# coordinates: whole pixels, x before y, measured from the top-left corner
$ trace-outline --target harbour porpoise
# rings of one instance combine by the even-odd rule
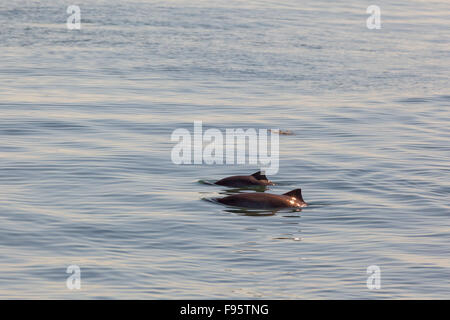
[[[249,176],[233,176],[222,179],[216,182],[215,183],[215,184],[223,186],[234,187],[238,187],[259,186],[263,186],[272,185],[273,183],[269,181],[265,175],[260,172],[262,171],[259,171]]]
[[[254,192],[256,193],[244,193],[228,196],[223,198],[215,199],[220,203],[231,206],[240,207],[259,209],[271,209],[294,208],[299,208],[306,207],[307,203],[303,199],[301,189],[296,189],[281,195],[266,193]]]

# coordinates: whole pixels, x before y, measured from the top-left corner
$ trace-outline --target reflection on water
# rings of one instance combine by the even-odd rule
[[[264,210],[266,211],[261,210],[241,209],[226,209],[225,212],[233,213],[241,215],[250,216],[270,216],[275,215],[277,211],[276,210],[270,211]]]

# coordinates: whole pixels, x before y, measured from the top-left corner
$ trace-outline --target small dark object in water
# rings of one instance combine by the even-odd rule
[[[294,135],[294,133],[290,130],[286,130],[272,129],[271,132],[274,133],[278,133],[280,135]]]

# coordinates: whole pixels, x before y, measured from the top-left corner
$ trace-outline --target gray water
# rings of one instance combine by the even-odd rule
[[[0,13],[0,298],[65,298],[168,299],[199,298],[330,299],[450,298],[450,181],[450,104],[449,77],[450,3],[446,1],[294,1],[97,1],[47,1],[1,0]],[[278,128],[295,133],[280,137],[280,171],[269,178],[278,184],[265,192],[282,193],[302,187],[304,199],[312,205],[299,212],[277,212],[273,215],[247,215],[205,200],[227,193],[226,188],[198,183],[237,174],[251,174],[259,168],[249,165],[173,165],[171,133],[178,128],[192,130],[195,119],[213,128]],[[81,30],[66,29],[67,8],[72,3],[81,7]],[[368,30],[366,8],[372,4],[380,5],[382,29]],[[69,290],[66,285],[68,265],[81,267],[81,290]],[[381,289],[368,290],[366,269],[373,264],[381,269]]]

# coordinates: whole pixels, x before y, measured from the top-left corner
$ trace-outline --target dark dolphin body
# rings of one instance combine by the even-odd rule
[[[294,208],[299,208],[306,207],[307,203],[303,199],[301,189],[296,189],[281,195],[266,193],[243,193],[229,196],[222,198],[217,199],[218,202],[226,205],[240,207],[259,209],[271,209]]]
[[[216,182],[215,183],[215,184],[224,186],[233,187],[238,187],[259,186],[263,186],[272,185],[272,183],[268,180],[266,176],[259,171],[249,176],[233,176],[222,179]]]

